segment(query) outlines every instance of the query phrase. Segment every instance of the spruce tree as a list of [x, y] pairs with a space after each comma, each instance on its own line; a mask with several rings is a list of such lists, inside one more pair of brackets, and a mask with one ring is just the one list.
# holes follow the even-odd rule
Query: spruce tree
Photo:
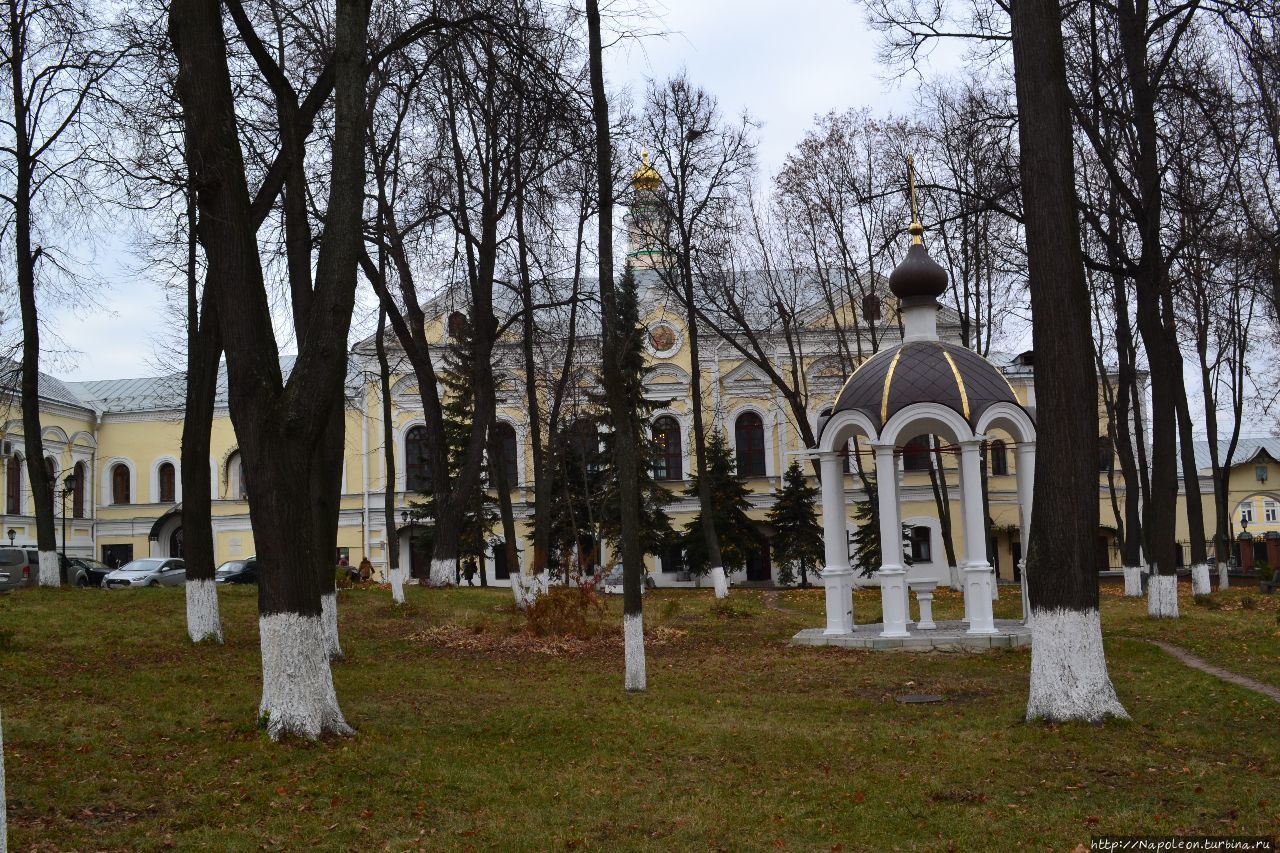
[[[620, 360], [631, 426], [637, 439], [637, 474], [641, 500], [640, 513], [640, 544], [645, 554], [659, 554], [675, 535], [665, 507], [676, 500], [676, 496], [656, 481], [653, 475], [653, 464], [658, 451], [649, 424], [653, 412], [669, 401], [646, 398], [643, 380], [646, 366], [643, 348], [643, 331], [638, 314], [638, 285], [633, 270], [628, 265], [617, 285], [618, 324], [624, 335]], [[617, 430], [607, 409], [600, 421], [605, 428], [602, 480], [603, 497], [602, 516], [602, 534], [615, 547], [621, 535], [618, 467], [614, 450]]]
[[[722, 564], [726, 573], [743, 570], [749, 553], [762, 544], [762, 538], [755, 524], [746, 514], [750, 507], [747, 487], [736, 475], [736, 466], [723, 431], [713, 429], [706, 443], [706, 470], [695, 472], [686, 491], [687, 495], [696, 497], [699, 493], [701, 477], [706, 477], [711, 490], [714, 526], [719, 535]], [[700, 512], [685, 528], [683, 539], [689, 571], [700, 576], [712, 569], [702, 529], [702, 513]]]
[[779, 565], [778, 583], [785, 586], [795, 582], [795, 571], [798, 567], [801, 587], [809, 588], [809, 572], [818, 571], [825, 557], [823, 530], [817, 520], [814, 503], [820, 491], [817, 486], [809, 483], [799, 463], [793, 460], [784, 475], [784, 483], [767, 518], [775, 530], [771, 543], [775, 562]]
[[[878, 492], [875, 479], [870, 477], [864, 477], [863, 481], [866, 498], [855, 504], [854, 515], [857, 525], [852, 535], [853, 550], [850, 555], [851, 565], [860, 566], [860, 576], [869, 577], [882, 566], [880, 527], [878, 507]], [[903, 564], [908, 566], [913, 564], [909, 542], [911, 533], [909, 525], [901, 524], [902, 558]]]
[[[470, 326], [457, 314], [457, 321], [451, 323], [451, 339], [443, 359], [440, 381], [445, 391], [442, 408], [449, 478], [453, 481], [460, 472], [475, 410], [474, 393], [470, 382], [472, 353]], [[454, 496], [467, 504], [458, 540], [458, 555], [461, 560], [473, 558], [482, 566], [488, 537], [496, 521], [495, 500], [478, 487], [472, 494]], [[424, 500], [410, 500], [410, 513], [415, 520], [421, 522], [414, 535], [416, 541], [429, 550], [437, 511], [431, 489], [428, 485], [422, 493]]]

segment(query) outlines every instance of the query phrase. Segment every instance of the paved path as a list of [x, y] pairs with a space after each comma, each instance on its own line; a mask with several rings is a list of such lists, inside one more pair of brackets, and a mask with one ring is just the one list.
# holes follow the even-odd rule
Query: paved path
[[1213, 665], [1177, 646], [1158, 640], [1134, 637], [1134, 638], [1157, 646], [1184, 664], [1222, 680], [1261, 694], [1280, 703], [1280, 687], [1263, 683]]

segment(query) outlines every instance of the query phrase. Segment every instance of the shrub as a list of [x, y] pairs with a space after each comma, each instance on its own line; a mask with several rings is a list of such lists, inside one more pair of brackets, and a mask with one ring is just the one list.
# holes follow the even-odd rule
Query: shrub
[[1194, 595], [1194, 603], [1198, 606], [1204, 607], [1211, 610], [1221, 610], [1221, 604], [1218, 600], [1209, 595], [1203, 594]]
[[603, 601], [593, 588], [574, 586], [553, 586], [537, 598], [535, 602], [524, 611], [531, 631], [540, 636], [569, 636], [586, 639], [599, 635], [606, 630], [600, 618], [606, 612]]
[[338, 589], [350, 589], [352, 585], [349, 568], [340, 566], [335, 568], [335, 587]]
[[1262, 580], [1271, 581], [1276, 571], [1265, 561], [1261, 561], [1255, 564], [1255, 569]]

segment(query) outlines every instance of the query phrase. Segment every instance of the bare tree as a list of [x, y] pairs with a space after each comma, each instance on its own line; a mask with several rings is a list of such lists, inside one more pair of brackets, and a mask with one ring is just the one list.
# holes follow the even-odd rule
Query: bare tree
[[[706, 464], [706, 438], [697, 301], [699, 279], [724, 268], [725, 243], [732, 230], [745, 186], [756, 160], [752, 120], [746, 115], [733, 122], [724, 121], [715, 98], [681, 75], [660, 83], [649, 83], [639, 134], [652, 149], [662, 186], [646, 187], [656, 212], [641, 225], [645, 239], [658, 249], [657, 271], [664, 285], [683, 308], [691, 358], [691, 402], [696, 466], [704, 472]], [[702, 524], [717, 599], [728, 595], [728, 583], [721, 562], [719, 541], [712, 518], [710, 483], [706, 476], [698, 477]]]
[[8, 209], [23, 336], [20, 389], [25, 460], [35, 514], [40, 586], [60, 586], [61, 578], [54, 521], [55, 484], [46, 465], [39, 406], [41, 340], [37, 288], [49, 293], [54, 280], [69, 273], [69, 259], [56, 244], [59, 225], [72, 216], [95, 195], [88, 177], [87, 149], [95, 143], [88, 123], [82, 121], [122, 54], [110, 51], [104, 43], [105, 31], [93, 11], [75, 0], [6, 0], [0, 25], [0, 62], [8, 75], [5, 100], [5, 142], [0, 146], [12, 184], [0, 190], [0, 198]]
[[1098, 522], [1097, 471], [1091, 454], [1078, 452], [1096, 439], [1097, 380], [1093, 363], [1088, 300], [1076, 212], [1069, 90], [1067, 86], [1059, 3], [1054, 0], [1022, 0], [1011, 8], [1013, 42], [1034, 342], [1037, 353], [1037, 446], [1034, 504], [1027, 564], [1033, 638], [1028, 719], [1097, 721], [1107, 716], [1127, 718], [1108, 677], [1099, 619], [1097, 581], [1092, 568], [1092, 546]]
[[598, 256], [605, 394], [613, 417], [615, 461], [618, 469], [624, 597], [625, 688], [629, 691], [644, 691], [647, 685], [644, 649], [642, 597], [643, 551], [640, 540], [641, 499], [638, 472], [638, 427], [635, 400], [629, 399], [624, 360], [628, 337], [638, 334], [637, 327], [625, 327], [616, 289], [613, 265], [613, 214], [614, 200], [609, 106], [604, 81], [600, 12], [596, 0], [587, 0], [588, 54], [598, 193]]
[[[211, 280], [218, 282], [215, 297], [227, 361], [231, 413], [251, 487], [252, 519], [260, 566], [259, 608], [263, 666], [262, 716], [273, 739], [292, 734], [315, 739], [321, 732], [351, 733], [337, 705], [326, 650], [318, 567], [333, 557], [319, 552], [325, 537], [314, 508], [325, 496], [316, 493], [321, 475], [315, 475], [335, 408], [341, 408], [347, 355], [345, 343], [351, 319], [362, 236], [369, 10], [364, 4], [340, 0], [333, 21], [331, 89], [334, 94], [334, 121], [328, 157], [329, 192], [316, 257], [313, 290], [306, 299], [306, 317], [293, 319], [305, 332], [287, 380], [282, 374], [240, 137], [220, 6], [216, 0], [178, 0], [170, 7], [170, 34], [179, 63], [178, 86], [199, 213], [199, 235]], [[451, 27], [454, 22], [430, 17], [428, 28]]]

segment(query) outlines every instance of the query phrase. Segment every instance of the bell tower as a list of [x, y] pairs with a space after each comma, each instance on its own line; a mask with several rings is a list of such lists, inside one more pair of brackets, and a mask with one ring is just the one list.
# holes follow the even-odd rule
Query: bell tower
[[650, 163], [647, 150], [642, 150], [640, 167], [632, 174], [633, 201], [626, 219], [629, 249], [627, 256], [628, 264], [634, 269], [638, 270], [655, 268], [663, 254], [661, 238], [665, 229], [664, 201], [661, 177]]

